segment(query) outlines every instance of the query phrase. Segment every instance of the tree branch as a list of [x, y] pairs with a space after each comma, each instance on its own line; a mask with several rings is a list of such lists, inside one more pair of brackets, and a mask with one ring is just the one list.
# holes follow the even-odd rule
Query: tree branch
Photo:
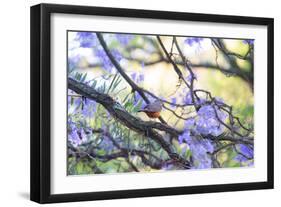
[[189, 83], [187, 83], [187, 82], [183, 76], [182, 72], [181, 71], [178, 67], [176, 63], [172, 60], [169, 54], [164, 45], [159, 36], [157, 36], [157, 39], [161, 47], [170, 63], [173, 65], [175, 71], [178, 75], [179, 79], [183, 81], [189, 89], [190, 87]]
[[[146, 96], [141, 88], [132, 80], [131, 79], [125, 72], [118, 62], [116, 61], [114, 57], [111, 53], [108, 47], [101, 34], [100, 33], [96, 33], [98, 39], [100, 43], [107, 55], [110, 60], [115, 67], [122, 76], [128, 83], [132, 88], [133, 91], [137, 91], [146, 103], [149, 104], [150, 102], [148, 98]], [[160, 115], [159, 119], [162, 123], [166, 123], [166, 122]]]
[[84, 83], [80, 83], [72, 78], [68, 78], [68, 88], [85, 97], [95, 101], [101, 104], [115, 119], [119, 121], [124, 125], [132, 130], [144, 135], [154, 140], [166, 151], [170, 158], [179, 162], [188, 169], [190, 168], [190, 163], [182, 157], [176, 153], [172, 147], [155, 129], [163, 131], [169, 134], [174, 137], [180, 135], [178, 134], [182, 133], [165, 124], [160, 123], [156, 122], [145, 122], [138, 118], [133, 116], [124, 109], [121, 105], [106, 94], [99, 93], [94, 89]]

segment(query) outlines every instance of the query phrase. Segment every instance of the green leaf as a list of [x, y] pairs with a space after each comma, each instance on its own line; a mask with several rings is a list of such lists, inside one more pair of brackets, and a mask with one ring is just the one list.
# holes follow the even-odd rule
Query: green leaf
[[113, 90], [121, 83], [122, 79], [121, 80], [120, 75], [118, 75], [116, 80], [113, 86]]
[[102, 149], [101, 149], [97, 151], [97, 154], [101, 156], [105, 155], [106, 153], [106, 151]]
[[82, 79], [81, 77], [81, 82], [84, 82], [87, 76], [87, 73], [84, 73], [83, 77], [81, 73]]
[[[109, 89], [108, 87], [107, 93], [109, 93], [113, 85], [113, 84], [115, 81], [117, 77], [117, 74], [115, 74], [113, 79], [110, 84]], [[114, 86], [113, 89], [114, 91]]]
[[81, 162], [81, 161], [77, 163], [76, 166], [76, 170], [77, 174], [83, 174], [84, 165], [83, 162]]
[[132, 93], [128, 93], [125, 97], [123, 101], [123, 103], [125, 103], [131, 94]]
[[132, 102], [128, 101], [127, 101], [124, 106], [127, 111], [131, 111], [131, 110], [133, 106]]
[[240, 163], [233, 160], [232, 160], [227, 163], [225, 163], [225, 167], [240, 167]]
[[91, 85], [92, 88], [95, 88], [97, 83], [96, 79], [95, 81], [94, 79]]
[[81, 81], [82, 74], [77, 72], [75, 74], [75, 79], [79, 81]]

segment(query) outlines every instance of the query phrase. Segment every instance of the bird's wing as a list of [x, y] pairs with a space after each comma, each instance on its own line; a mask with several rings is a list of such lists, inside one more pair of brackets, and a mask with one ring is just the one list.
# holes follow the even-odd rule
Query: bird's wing
[[148, 106], [144, 108], [148, 111], [154, 112], [158, 112], [161, 111], [162, 107], [161, 104], [155, 103], [151, 103], [153, 104], [146, 105]]

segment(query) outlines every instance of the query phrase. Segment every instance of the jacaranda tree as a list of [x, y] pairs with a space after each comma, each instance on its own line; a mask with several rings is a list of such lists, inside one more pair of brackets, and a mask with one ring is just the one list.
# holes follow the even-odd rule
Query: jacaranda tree
[[[253, 97], [253, 60], [254, 42], [250, 40], [227, 40], [219, 38], [188, 37], [120, 34], [92, 32], [72, 32], [72, 42], [68, 41], [68, 174], [72, 175], [79, 174], [164, 170], [197, 169], [250, 166], [254, 164], [253, 104], [244, 100], [243, 104], [234, 106], [224, 99], [213, 94], [212, 90], [203, 87], [207, 77], [199, 71], [214, 71], [213, 76], [225, 77], [224, 82], [234, 78], [249, 88], [249, 96]], [[164, 90], [150, 88], [144, 83], [148, 76], [151, 83], [159, 77], [152, 72], [163, 66], [169, 73], [176, 76], [176, 84], [167, 86], [171, 82], [161, 82], [167, 87], [171, 87], [172, 94]], [[139, 111], [156, 100], [160, 100], [163, 108], [159, 119], [146, 119]], [[240, 84], [233, 84], [218, 88], [236, 99], [241, 95], [237, 93], [232, 95], [229, 91], [239, 91]], [[187, 52], [191, 50], [196, 52], [191, 55]]]

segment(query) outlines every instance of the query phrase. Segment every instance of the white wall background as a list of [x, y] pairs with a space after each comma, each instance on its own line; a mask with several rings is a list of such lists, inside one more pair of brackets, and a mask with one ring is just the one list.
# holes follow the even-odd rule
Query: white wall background
[[82, 0], [78, 1], [72, 0], [51, 0], [47, 1], [43, 0], [17, 1], [17, 0], [1, 1], [1, 6], [0, 19], [1, 23], [0, 42], [0, 88], [1, 92], [0, 99], [0, 206], [36, 206], [37, 204], [29, 201], [29, 118], [29, 6], [42, 2], [47, 3], [78, 4], [96, 6], [105, 6], [131, 8], [206, 13], [271, 17], [275, 18], [275, 113], [275, 190], [246, 191], [242, 192], [218, 193], [177, 196], [146, 198], [128, 199], [109, 201], [102, 201], [75, 203], [70, 203], [56, 204], [51, 206], [121, 206], [125, 207], [150, 206], [154, 205], [161, 206], [173, 206], [177, 205], [182, 206], [229, 206], [242, 206], [267, 205], [271, 203], [281, 203], [281, 181], [280, 177], [281, 169], [281, 151], [279, 147], [281, 143], [280, 138], [281, 134], [280, 119], [281, 115], [279, 106], [281, 103], [279, 92], [281, 88], [281, 82], [278, 78], [281, 74], [280, 70], [281, 64], [278, 57], [281, 57], [280, 41], [281, 33], [281, 19], [280, 6], [278, 0], [255, 1], [235, 0], [237, 1], [214, 0], [195, 0], [197, 1], [179, 0], [167, 1], [161, 0], [141, 0], [137, 1], [127, 0]]

